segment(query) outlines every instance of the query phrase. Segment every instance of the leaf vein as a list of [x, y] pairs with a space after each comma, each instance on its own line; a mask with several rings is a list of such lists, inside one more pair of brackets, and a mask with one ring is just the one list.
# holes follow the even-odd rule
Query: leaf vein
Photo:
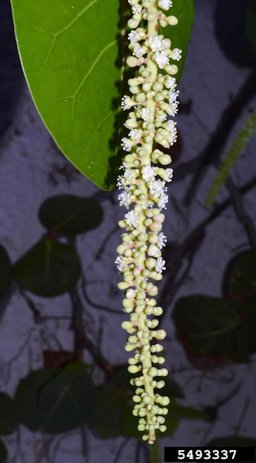
[[56, 32], [52, 32], [39, 28], [35, 28], [37, 29], [47, 33], [53, 36], [52, 42], [50, 46], [43, 64], [43, 67], [46, 67], [47, 63], [52, 52], [57, 38], [64, 32], [74, 25], [79, 18], [90, 8], [96, 3], [99, 1], [97, 0], [92, 0], [89, 4], [80, 11], [68, 24], [58, 31]]

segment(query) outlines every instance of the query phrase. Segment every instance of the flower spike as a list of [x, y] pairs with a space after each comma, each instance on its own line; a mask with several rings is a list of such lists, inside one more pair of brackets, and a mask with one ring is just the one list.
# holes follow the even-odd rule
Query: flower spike
[[157, 328], [159, 323], [156, 317], [162, 314], [162, 308], [157, 306], [156, 299], [158, 289], [155, 283], [162, 279], [166, 264], [162, 256], [162, 249], [166, 242], [166, 238], [162, 231], [164, 216], [162, 210], [166, 208], [168, 197], [166, 184], [172, 181], [173, 170], [165, 167], [171, 163], [171, 157], [163, 152], [161, 147], [168, 148], [174, 144], [177, 138], [176, 123], [171, 119], [176, 115], [178, 106], [175, 74], [179, 71], [175, 63], [181, 59], [181, 49], [171, 48], [171, 41], [159, 32], [168, 25], [175, 25], [179, 22], [176, 17], [168, 14], [173, 2], [169, 0], [128, 0], [131, 7], [131, 18], [128, 22], [128, 26], [131, 30], [128, 34], [130, 55], [127, 59], [127, 66], [136, 69], [134, 78], [128, 80], [130, 95], [123, 96], [121, 106], [124, 111], [129, 111], [125, 125], [128, 130], [127, 136], [121, 142], [125, 154], [122, 167], [123, 172], [118, 179], [118, 187], [122, 190], [118, 197], [121, 206], [125, 206], [129, 210], [119, 224], [124, 231], [122, 235], [122, 244], [117, 247], [118, 256], [116, 262], [123, 279], [118, 285], [121, 290], [126, 290], [122, 308], [129, 316], [129, 320], [123, 322], [122, 327], [129, 333], [125, 350], [131, 353], [128, 370], [134, 377], [130, 380], [135, 389], [133, 414], [139, 418], [138, 429], [143, 432], [143, 440], [154, 443], [157, 431], [166, 431], [165, 416], [168, 412], [169, 398], [159, 393], [166, 383], [161, 379], [168, 375], [167, 369], [162, 366], [164, 358], [161, 354], [163, 347], [156, 341], [162, 341], [166, 335], [165, 330]]

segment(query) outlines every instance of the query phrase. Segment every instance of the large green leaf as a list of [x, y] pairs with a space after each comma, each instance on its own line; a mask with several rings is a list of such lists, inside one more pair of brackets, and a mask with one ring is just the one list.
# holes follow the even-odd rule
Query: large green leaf
[[126, 436], [139, 438], [141, 434], [137, 429], [138, 419], [132, 415], [133, 402], [132, 404], [132, 388], [129, 384], [129, 376], [127, 372], [127, 368], [124, 367], [117, 372], [114, 377], [109, 380], [105, 385], [98, 389], [94, 409], [90, 422], [93, 428], [101, 438], [108, 438], [120, 436]]
[[251, 299], [256, 297], [256, 249], [251, 249], [242, 252], [234, 257], [229, 264], [226, 270], [223, 281], [223, 291], [225, 296], [229, 297], [242, 304], [246, 304]]
[[[110, 173], [113, 168], [113, 159], [118, 153], [120, 123], [118, 113], [121, 97], [119, 92], [121, 77], [121, 70], [116, 63], [121, 61], [120, 52], [126, 48], [119, 44], [121, 16], [126, 4], [125, 0], [77, 0], [73, 2], [69, 0], [11, 0], [17, 41], [23, 67], [33, 99], [44, 122], [62, 151], [77, 168], [99, 186], [106, 189], [112, 188], [114, 180]], [[173, 10], [179, 19], [179, 26], [165, 29], [175, 46], [183, 49], [183, 58], [179, 65], [181, 71], [190, 34], [193, 17], [193, 0], [175, 0]]]
[[42, 370], [34, 372], [22, 380], [17, 390], [15, 402], [18, 415], [21, 422], [31, 430], [34, 431], [41, 429], [50, 433], [59, 433], [69, 431], [79, 426], [87, 421], [92, 412], [94, 404], [94, 386], [88, 374], [86, 366], [81, 362], [77, 361], [69, 364], [62, 368], [54, 368], [47, 370]]
[[198, 295], [195, 295], [182, 298], [177, 302], [173, 312], [173, 316], [176, 327], [177, 337], [182, 343], [191, 361], [197, 357], [212, 361], [212, 366], [217, 365], [229, 360], [240, 362], [249, 360], [248, 331], [248, 326], [241, 323], [239, 311], [240, 307], [233, 301]]
[[39, 218], [41, 222], [46, 228], [55, 230], [60, 233], [77, 234], [84, 233], [97, 227], [101, 223], [103, 216], [103, 211], [100, 205], [92, 198], [81, 197], [67, 194], [64, 194], [48, 198], [41, 206], [39, 212]]
[[16, 391], [15, 398], [15, 405], [19, 421], [32, 431], [36, 431], [40, 429], [44, 421], [45, 415], [44, 411], [39, 406], [39, 396], [42, 389], [59, 373], [60, 369], [58, 368], [52, 368], [50, 369], [39, 370], [33, 372], [23, 379], [21, 380]]
[[52, 297], [63, 294], [73, 289], [79, 279], [81, 270], [79, 257], [74, 249], [70, 246], [47, 238], [43, 238], [37, 243], [25, 254], [18, 260], [14, 267], [14, 276], [22, 288], [40, 296], [47, 297]]

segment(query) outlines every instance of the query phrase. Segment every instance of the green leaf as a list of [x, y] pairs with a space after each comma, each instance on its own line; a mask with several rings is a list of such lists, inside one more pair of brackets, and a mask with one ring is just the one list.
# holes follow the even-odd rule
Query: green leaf
[[138, 422], [137, 418], [133, 416], [132, 412], [133, 406], [132, 398], [133, 392], [128, 379], [126, 368], [123, 368], [103, 386], [98, 390], [95, 402], [94, 410], [90, 422], [93, 428], [101, 438], [111, 438], [121, 436], [140, 438], [141, 434], [137, 429]]
[[0, 463], [6, 463], [7, 461], [8, 455], [7, 450], [3, 442], [1, 440], [0, 442]]
[[103, 217], [103, 211], [100, 205], [92, 198], [81, 197], [67, 194], [64, 194], [48, 198], [41, 206], [39, 212], [39, 217], [40, 221], [46, 228], [55, 230], [61, 233], [74, 234], [81, 234], [98, 227], [102, 221]]
[[248, 352], [251, 354], [256, 352], [256, 339], [255, 335], [256, 327], [256, 250], [250, 249], [239, 254], [233, 258], [227, 267], [223, 281], [223, 291], [226, 296], [236, 301], [239, 305], [239, 313], [240, 321], [246, 330], [247, 333], [246, 342], [248, 346]]
[[184, 393], [181, 387], [172, 377], [168, 376], [165, 380], [165, 386], [162, 391], [162, 395], [166, 395], [171, 398], [173, 397], [178, 398], [184, 398]]
[[32, 431], [36, 431], [41, 428], [45, 417], [45, 413], [39, 406], [39, 397], [42, 390], [47, 384], [51, 380], [59, 373], [60, 369], [58, 368], [53, 368], [51, 369], [39, 370], [33, 372], [23, 379], [22, 379], [17, 388], [15, 396], [15, 405], [17, 414], [19, 421]]
[[94, 407], [94, 387], [87, 370], [86, 366], [81, 362], [75, 362], [69, 364], [65, 367], [50, 381], [46, 385], [42, 390], [39, 397], [39, 407], [44, 413], [43, 427], [46, 432], [55, 433], [67, 432], [79, 426], [87, 421], [91, 415]]
[[[111, 174], [115, 157], [119, 151], [120, 113], [119, 109], [121, 98], [119, 92], [122, 70], [116, 66], [122, 59], [120, 52], [127, 47], [120, 43], [120, 19], [123, 15], [123, 3], [118, 0], [108, 0], [103, 3], [99, 0], [77, 0], [73, 2], [66, 0], [11, 0], [17, 41], [23, 68], [33, 99], [44, 122], [61, 150], [77, 168], [99, 186], [106, 189], [113, 188], [115, 180]], [[180, 22], [179, 26], [168, 28], [167, 33], [173, 41], [173, 45], [183, 49], [183, 61], [178, 64], [181, 72], [193, 19], [193, 0], [177, 0], [172, 11], [177, 15]]]
[[49, 433], [57, 433], [66, 432], [76, 428], [87, 421], [92, 412], [94, 404], [94, 387], [88, 374], [86, 366], [81, 362], [73, 362], [62, 368], [54, 368], [47, 370], [41, 370], [34, 372], [21, 381], [16, 393], [15, 403], [18, 415], [21, 422], [32, 431], [36, 431], [41, 429]]
[[176, 76], [178, 82], [180, 80], [183, 69], [185, 62], [186, 55], [192, 30], [193, 23], [194, 17], [194, 0], [173, 0], [173, 6], [170, 13], [178, 18], [178, 25], [174, 27], [168, 27], [163, 30], [163, 34], [171, 39], [172, 43], [172, 47], [177, 47], [182, 49], [182, 59], [179, 61], [178, 66], [179, 70]]
[[232, 301], [197, 295], [182, 298], [177, 302], [173, 312], [173, 317], [176, 328], [177, 337], [183, 345], [190, 360], [192, 361], [197, 357], [212, 361], [212, 366], [216, 366], [220, 363], [231, 360], [239, 362], [248, 360], [247, 329], [241, 323], [237, 304]]
[[255, 28], [256, 20], [256, 5], [255, 0], [248, 0], [248, 3], [246, 15], [246, 21], [245, 28], [247, 36], [249, 39], [253, 49], [256, 54], [256, 26]]
[[171, 417], [175, 417], [179, 419], [194, 420], [203, 420], [208, 421], [209, 419], [208, 417], [202, 410], [191, 407], [181, 405], [176, 402], [171, 401], [171, 404], [169, 409], [169, 413]]
[[225, 184], [232, 169], [239, 156], [243, 153], [246, 146], [249, 142], [251, 138], [255, 133], [256, 129], [256, 111], [253, 111], [249, 116], [245, 122], [241, 129], [233, 141], [227, 153], [225, 158], [220, 166], [219, 170], [207, 194], [206, 201], [206, 206], [211, 206], [214, 202], [220, 191], [221, 187]]
[[6, 435], [10, 434], [14, 432], [17, 426], [17, 417], [14, 402], [10, 396], [3, 392], [0, 392], [0, 434], [2, 435]]
[[256, 297], [256, 249], [251, 249], [243, 252], [237, 255], [232, 259], [227, 268], [224, 276], [223, 283], [223, 292], [226, 297], [229, 297], [242, 304], [246, 304], [250, 299]]
[[7, 293], [10, 288], [12, 280], [11, 264], [9, 258], [9, 257], [4, 247], [0, 245], [0, 297], [2, 297]]
[[14, 276], [22, 288], [40, 296], [47, 297], [52, 297], [63, 294], [73, 289], [79, 280], [81, 270], [79, 258], [75, 250], [69, 245], [57, 242], [47, 238], [43, 238], [18, 260], [14, 267]]

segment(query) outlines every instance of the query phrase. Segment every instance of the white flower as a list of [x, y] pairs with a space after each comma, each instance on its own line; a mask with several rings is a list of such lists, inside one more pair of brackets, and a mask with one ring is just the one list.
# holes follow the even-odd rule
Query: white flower
[[179, 91], [176, 91], [170, 90], [169, 94], [169, 98], [170, 104], [174, 102], [176, 102], [177, 99], [179, 94]]
[[150, 47], [154, 52], [162, 50], [165, 48], [163, 41], [163, 37], [160, 35], [152, 37], [149, 38], [149, 45]]
[[116, 266], [117, 264], [117, 269], [121, 272], [124, 268], [123, 258], [120, 256], [118, 256], [115, 261]]
[[159, 249], [155, 244], [151, 244], [149, 247], [148, 251], [148, 255], [151, 257], [158, 257], [159, 255], [160, 250]]
[[180, 61], [180, 60], [182, 56], [182, 50], [177, 48], [176, 48], [172, 50], [171, 55], [172, 59], [176, 61]]
[[153, 115], [151, 109], [149, 108], [142, 108], [142, 109], [138, 111], [139, 115], [139, 117], [141, 117], [145, 122], [150, 121], [153, 119]]
[[145, 48], [140, 46], [138, 43], [135, 43], [133, 49], [133, 55], [138, 58], [141, 58], [146, 52]]
[[135, 4], [137, 5], [133, 5], [132, 8], [132, 12], [134, 15], [137, 14], [141, 14], [142, 12], [142, 6], [139, 4]]
[[125, 95], [125, 96], [122, 97], [121, 102], [121, 108], [124, 110], [129, 110], [133, 105], [134, 104], [131, 98], [130, 97]]
[[142, 170], [142, 178], [147, 182], [152, 181], [150, 180], [155, 180], [155, 171], [156, 169], [150, 166], [144, 166]]
[[165, 189], [164, 182], [163, 182], [159, 180], [154, 180], [150, 185], [150, 191], [151, 195], [155, 198], [160, 198], [160, 197], [164, 192], [165, 194]]
[[158, 237], [159, 239], [159, 248], [162, 249], [165, 245], [166, 247], [167, 239], [167, 238], [163, 232], [160, 232]]
[[134, 211], [130, 211], [126, 214], [125, 215], [125, 219], [128, 225], [132, 226], [136, 228], [138, 225], [139, 220], [137, 215]]
[[160, 210], [165, 209], [166, 209], [166, 206], [168, 202], [168, 195], [166, 193], [162, 193], [160, 196], [159, 200], [158, 201], [158, 206]]
[[129, 133], [129, 136], [131, 139], [136, 141], [137, 140], [141, 137], [141, 131], [140, 131], [136, 129], [132, 129]]
[[169, 133], [168, 140], [171, 146], [177, 141], [177, 135], [176, 122], [169, 120], [168, 122], [167, 120], [166, 126], [165, 126]]
[[129, 191], [124, 191], [118, 195], [119, 205], [122, 206], [126, 207], [128, 209], [129, 206], [131, 202], [130, 195], [128, 192]]
[[164, 123], [167, 118], [167, 114], [164, 112], [161, 113], [163, 114], [157, 114], [156, 118], [158, 122], [162, 123], [163, 121]]
[[124, 137], [124, 139], [123, 137], [121, 141], [121, 145], [123, 149], [123, 150], [128, 152], [131, 151], [131, 146], [132, 148], [131, 142], [128, 138]]
[[123, 174], [124, 181], [125, 180], [131, 181], [135, 179], [136, 179], [137, 175], [135, 169], [126, 168]]
[[167, 182], [171, 182], [173, 178], [173, 170], [172, 168], [169, 168], [165, 169], [165, 179]]
[[172, 120], [168, 120], [166, 124], [166, 129], [170, 132], [176, 131], [176, 122], [175, 122]]
[[165, 264], [165, 260], [161, 257], [158, 257], [156, 264], [156, 270], [158, 273], [162, 273], [165, 269], [166, 270]]
[[166, 88], [171, 89], [169, 90], [174, 90], [176, 87], [176, 82], [175, 78], [174, 78], [170, 76], [166, 79], [165, 84]]
[[178, 102], [174, 102], [170, 101], [170, 115], [173, 117], [177, 114], [178, 110], [178, 104], [179, 104]]
[[158, 2], [158, 6], [164, 10], [166, 10], [166, 11], [170, 9], [172, 6], [172, 1], [170, 0], [159, 0]]
[[137, 42], [139, 39], [139, 33], [136, 31], [132, 31], [128, 34], [128, 38], [131, 43]]
[[169, 64], [169, 58], [166, 52], [165, 51], [155, 52], [155, 60], [158, 65], [160, 69], [162, 69], [167, 65]]

